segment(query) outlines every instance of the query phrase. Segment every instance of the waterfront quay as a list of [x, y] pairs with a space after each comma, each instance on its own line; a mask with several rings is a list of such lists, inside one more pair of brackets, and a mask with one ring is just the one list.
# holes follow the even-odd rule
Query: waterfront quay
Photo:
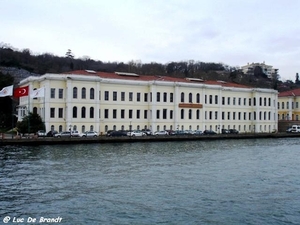
[[246, 139], [269, 138], [295, 138], [300, 137], [300, 133], [255, 133], [250, 134], [228, 134], [206, 135], [180, 135], [156, 136], [130, 137], [113, 137], [101, 136], [94, 138], [67, 137], [63, 138], [45, 137], [36, 137], [24, 138], [18, 139], [13, 137], [3, 138], [0, 141], [0, 146], [9, 145], [48, 145], [67, 144], [98, 143], [105, 144], [103, 143], [130, 142], [155, 142], [178, 141], [190, 141], [211, 140], [234, 139]]

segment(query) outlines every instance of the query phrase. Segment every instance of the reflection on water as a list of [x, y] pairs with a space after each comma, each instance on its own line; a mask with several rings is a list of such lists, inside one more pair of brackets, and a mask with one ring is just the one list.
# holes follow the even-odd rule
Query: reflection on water
[[299, 138], [287, 139], [221, 140], [154, 143], [128, 143], [49, 146], [27, 147], [0, 147], [0, 209], [1, 221], [5, 216], [16, 217], [62, 217], [62, 224], [223, 224], [297, 224], [300, 220], [300, 193]]

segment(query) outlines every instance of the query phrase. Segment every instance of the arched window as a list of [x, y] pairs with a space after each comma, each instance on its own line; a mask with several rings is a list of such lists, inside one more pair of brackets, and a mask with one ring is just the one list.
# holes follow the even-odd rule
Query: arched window
[[181, 109], [181, 119], [184, 119], [184, 109]]
[[90, 118], [94, 118], [94, 107], [90, 107]]
[[54, 131], [54, 125], [51, 125], [51, 131]]
[[83, 134], [84, 131], [85, 133], [85, 126], [83, 125], [81, 129]]
[[74, 131], [78, 130], [77, 129], [77, 125], [74, 125], [73, 128]]
[[199, 103], [200, 103], [200, 95], [201, 94], [197, 93], [196, 98], [196, 102]]
[[82, 88], [81, 93], [81, 97], [82, 99], [86, 99], [86, 88]]
[[90, 131], [94, 131], [94, 126], [92, 124], [90, 127]]
[[108, 130], [108, 125], [105, 125], [105, 132], [109, 131]]
[[115, 132], [116, 128], [116, 125], [113, 125], [113, 129]]
[[86, 118], [86, 109], [87, 108], [83, 107], [81, 109], [81, 118]]
[[181, 96], [181, 102], [184, 102], [184, 93], [182, 91]]
[[137, 130], [140, 130], [140, 125], [137, 125]]
[[200, 111], [199, 108], [196, 112], [196, 119], [200, 119]]
[[77, 107], [75, 105], [73, 108], [73, 118], [77, 118]]
[[192, 93], [189, 93], [189, 103], [192, 103], [193, 101], [192, 97]]
[[124, 125], [122, 125], [121, 128], [121, 130], [124, 130]]
[[157, 126], [157, 131], [161, 130], [160, 129], [160, 126], [158, 124]]
[[74, 87], [73, 90], [73, 98], [76, 99], [77, 99], [77, 87]]
[[193, 110], [189, 109], [189, 119], [192, 119], [192, 111]]
[[166, 125], [164, 125], [163, 130], [166, 130]]
[[59, 132], [62, 132], [62, 125], [60, 125], [59, 128]]
[[33, 110], [33, 114], [37, 114], [37, 107], [34, 107]]
[[91, 88], [90, 91], [90, 99], [94, 99], [94, 88]]

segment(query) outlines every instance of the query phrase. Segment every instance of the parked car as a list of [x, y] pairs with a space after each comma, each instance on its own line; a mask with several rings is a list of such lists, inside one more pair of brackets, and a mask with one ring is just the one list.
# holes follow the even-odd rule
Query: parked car
[[54, 137], [55, 134], [59, 134], [58, 133], [56, 130], [52, 130], [47, 133], [47, 137]]
[[146, 136], [146, 134], [141, 131], [137, 130], [133, 130], [135, 131], [128, 132], [127, 135], [128, 136], [134, 137], [137, 136]]
[[295, 133], [299, 133], [300, 131], [300, 125], [293, 125], [292, 127], [292, 131], [290, 132]]
[[202, 135], [204, 133], [200, 130], [195, 130], [194, 133], [196, 135]]
[[110, 137], [123, 136], [127, 136], [127, 132], [126, 131], [118, 130], [120, 131], [115, 131], [111, 132], [108, 134], [106, 135]]
[[168, 135], [176, 135], [176, 132], [173, 130], [166, 130], [168, 133]]
[[175, 133], [175, 135], [186, 135], [186, 133], [182, 130], [176, 130]]
[[53, 136], [57, 138], [66, 137], [71, 137], [71, 132], [69, 131], [64, 131], [59, 133], [58, 133]]
[[203, 133], [205, 135], [216, 135], [217, 133], [215, 131], [209, 130], [204, 130]]
[[37, 134], [38, 137], [46, 137], [47, 135], [46, 131], [42, 130], [38, 130], [36, 134]]
[[227, 129], [222, 129], [221, 132], [223, 134], [230, 134], [230, 131]]
[[99, 134], [95, 131], [85, 131], [87, 132], [83, 132], [81, 135], [81, 137], [97, 137], [98, 135]]
[[142, 129], [141, 131], [147, 135], [152, 135], [152, 131], [149, 129]]
[[79, 131], [75, 130], [71, 131], [71, 136], [74, 137], [80, 137], [81, 135]]
[[153, 134], [157, 136], [160, 135], [168, 135], [170, 134], [166, 131], [157, 131]]
[[240, 132], [235, 129], [229, 129], [230, 134], [238, 134]]

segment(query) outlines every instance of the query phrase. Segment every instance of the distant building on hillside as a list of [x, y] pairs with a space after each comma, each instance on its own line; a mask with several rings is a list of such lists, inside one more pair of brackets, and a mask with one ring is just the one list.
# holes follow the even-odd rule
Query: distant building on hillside
[[270, 65], [266, 65], [264, 61], [263, 63], [253, 63], [249, 64], [249, 63], [246, 65], [241, 67], [241, 69], [244, 74], [251, 75], [255, 75], [257, 73], [261, 73], [265, 74], [270, 80], [274, 75], [278, 75], [278, 69], [272, 68], [274, 67]]

